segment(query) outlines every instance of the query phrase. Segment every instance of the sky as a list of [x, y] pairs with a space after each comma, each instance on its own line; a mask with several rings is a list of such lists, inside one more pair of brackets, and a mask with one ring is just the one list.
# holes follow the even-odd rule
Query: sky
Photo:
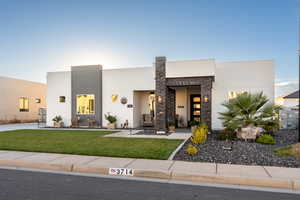
[[50, 71], [56, 71], [69, 70], [69, 66], [77, 65], [102, 64], [104, 68], [149, 66], [153, 63], [155, 56], [166, 56], [168, 60], [180, 60], [213, 58], [219, 61], [235, 61], [273, 59], [276, 63], [276, 95], [292, 92], [298, 88], [299, 74], [299, 59], [298, 55], [299, 43], [299, 0], [188, 0], [184, 1], [180, 0], [106, 0], [88, 0], [84, 1], [76, 0], [0, 0], [0, 76], [5, 76], [41, 82], [46, 82], [46, 74]]

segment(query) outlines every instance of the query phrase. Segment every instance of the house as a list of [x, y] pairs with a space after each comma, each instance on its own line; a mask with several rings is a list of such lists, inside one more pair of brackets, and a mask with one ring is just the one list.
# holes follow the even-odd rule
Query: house
[[221, 129], [222, 125], [218, 113], [224, 110], [222, 103], [231, 98], [235, 98], [237, 94], [244, 92], [258, 92], [262, 91], [267, 95], [271, 102], [274, 102], [274, 61], [268, 60], [233, 62], [218, 62], [214, 59], [209, 59], [174, 61], [167, 61], [165, 57], [156, 57], [153, 66], [131, 68], [103, 69], [101, 65], [71, 67], [71, 71], [57, 72], [48, 72], [47, 77], [48, 92], [47, 97], [48, 106], [47, 112], [47, 126], [53, 126], [52, 119], [60, 114], [66, 126], [70, 126], [73, 119], [78, 119], [81, 125], [85, 126], [90, 119], [96, 120], [99, 126], [105, 127], [108, 126], [104, 116], [107, 112], [117, 117], [117, 127], [128, 121], [129, 127], [136, 128], [143, 126], [145, 121], [153, 121], [154, 128], [158, 131], [164, 132], [169, 122], [178, 122], [178, 127], [187, 127], [189, 122], [193, 120], [206, 122], [211, 129]]
[[39, 109], [41, 108], [46, 109], [46, 84], [23, 80], [5, 77], [0, 77], [0, 92], [1, 96], [0, 107], [0, 124], [6, 123], [27, 122], [31, 122], [39, 120]]
[[286, 95], [282, 97], [282, 109], [280, 112], [280, 114], [281, 128], [288, 129], [294, 129], [298, 128], [299, 118], [299, 90], [287, 95]]
[[283, 98], [283, 102], [282, 106], [284, 107], [288, 107], [290, 108], [295, 107], [299, 107], [299, 91], [300, 90], [296, 91], [290, 94], [284, 96]]

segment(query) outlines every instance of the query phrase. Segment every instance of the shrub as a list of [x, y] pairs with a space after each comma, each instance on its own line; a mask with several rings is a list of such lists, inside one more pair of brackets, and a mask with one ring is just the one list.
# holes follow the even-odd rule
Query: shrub
[[53, 121], [58, 123], [58, 122], [62, 121], [62, 117], [60, 116], [56, 116], [51, 120]]
[[108, 114], [105, 114], [105, 119], [110, 123], [115, 123], [117, 120], [116, 116], [110, 115], [110, 113], [106, 113]]
[[189, 122], [189, 125], [192, 126], [198, 126], [199, 124], [199, 122], [195, 120], [193, 120]]
[[264, 134], [266, 135], [263, 135], [256, 139], [257, 144], [258, 143], [265, 144], [276, 144], [276, 142], [274, 138], [270, 135]]
[[194, 131], [192, 134], [191, 140], [193, 144], [202, 144], [206, 141], [208, 132], [208, 128], [205, 123], [201, 123]]
[[192, 156], [196, 155], [198, 152], [198, 150], [194, 145], [190, 144], [189, 143], [188, 147], [187, 147], [185, 152], [189, 155]]
[[[265, 96], [262, 92], [254, 94], [248, 93], [243, 93], [239, 95], [235, 98], [227, 101], [222, 104], [228, 110], [219, 113], [220, 115], [219, 119], [222, 120], [223, 126], [230, 129], [235, 130], [245, 127], [249, 125], [259, 126], [263, 126], [267, 121], [275, 122], [271, 120], [275, 120], [278, 119], [278, 114], [280, 107], [270, 104], [268, 99], [266, 95]], [[268, 124], [272, 126], [276, 126], [276, 124]]]
[[232, 140], [236, 138], [236, 133], [232, 130], [227, 129], [220, 131], [217, 135], [217, 139], [220, 140]]

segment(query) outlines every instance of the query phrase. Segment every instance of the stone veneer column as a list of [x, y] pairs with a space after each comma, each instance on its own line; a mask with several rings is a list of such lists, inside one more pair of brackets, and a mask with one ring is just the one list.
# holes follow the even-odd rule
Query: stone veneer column
[[161, 132], [166, 132], [166, 122], [167, 118], [166, 111], [167, 90], [166, 83], [166, 57], [156, 57], [155, 62], [155, 74], [156, 92], [155, 90], [156, 98], [156, 106], [155, 125], [156, 131]]
[[176, 91], [177, 90], [173, 89], [167, 87], [167, 101], [166, 105], [167, 109], [166, 118], [167, 116], [167, 120], [166, 122], [168, 127], [168, 123], [171, 122], [175, 123], [176, 107]]
[[[212, 97], [211, 93], [212, 87], [212, 82], [210, 81], [204, 81], [201, 85], [201, 120], [206, 123], [209, 129], [210, 131], [211, 129], [211, 113]], [[209, 98], [208, 99], [208, 102], [205, 102], [205, 97]]]

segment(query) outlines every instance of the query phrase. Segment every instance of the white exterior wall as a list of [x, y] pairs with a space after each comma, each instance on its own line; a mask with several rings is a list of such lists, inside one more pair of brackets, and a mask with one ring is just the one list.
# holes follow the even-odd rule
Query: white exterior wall
[[216, 69], [215, 82], [213, 83], [212, 96], [212, 129], [221, 129], [222, 127], [221, 121], [218, 119], [219, 115], [218, 112], [224, 111], [224, 108], [221, 104], [226, 100], [228, 100], [228, 91], [247, 91], [253, 93], [259, 92], [263, 91], [266, 96], [270, 99], [270, 102], [274, 102], [274, 82], [275, 76], [274, 61], [270, 60], [261, 60], [263, 61], [226, 62], [216, 63]]
[[[39, 108], [46, 108], [46, 84], [17, 79], [5, 77], [0, 77], [0, 92], [1, 96], [0, 105], [0, 123], [9, 123], [10, 121], [19, 120], [22, 122], [27, 122], [34, 121], [38, 120], [38, 112]], [[25, 97], [29, 99], [29, 112], [20, 112], [19, 104], [19, 100], [21, 97]], [[36, 98], [41, 99], [41, 103], [35, 103]]]
[[[134, 91], [147, 91], [155, 89], [154, 71], [154, 67], [136, 67], [138, 68], [115, 69], [103, 70], [102, 77], [102, 98], [103, 106], [102, 104], [103, 112], [103, 124], [104, 128], [107, 124], [104, 115], [109, 112], [113, 115], [117, 115], [117, 125], [118, 127], [128, 119], [129, 127], [137, 126], [138, 122], [133, 123], [134, 114], [133, 113], [134, 108], [127, 108], [127, 105], [120, 104], [120, 100], [122, 97], [126, 97], [128, 101], [127, 104], [133, 104], [133, 106], [137, 106], [134, 103]], [[112, 94], [118, 94], [118, 99], [116, 102], [112, 102], [111, 98]], [[137, 118], [137, 116], [134, 117]]]
[[169, 78], [174, 77], [172, 78], [179, 77], [188, 77], [207, 76], [214, 76], [215, 74], [215, 60], [213, 59], [208, 59], [204, 60], [200, 60], [180, 61], [167, 61], [166, 64], [166, 77]]
[[[53, 126], [53, 123], [52, 119], [56, 116], [60, 115], [62, 118], [65, 126], [70, 126], [71, 124], [71, 73], [72, 72], [69, 71], [65, 72], [49, 72], [47, 75], [47, 126]], [[66, 98], [66, 102], [64, 103], [59, 102], [59, 97], [61, 96], [65, 96]]]

